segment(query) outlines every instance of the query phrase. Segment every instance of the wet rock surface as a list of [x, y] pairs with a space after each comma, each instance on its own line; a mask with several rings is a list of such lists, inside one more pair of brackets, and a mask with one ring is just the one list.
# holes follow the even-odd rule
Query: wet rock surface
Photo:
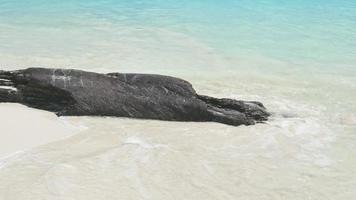
[[199, 122], [212, 121], [232, 125], [252, 125], [256, 123], [266, 121], [269, 115], [262, 103], [253, 101], [245, 101], [229, 99], [225, 98], [221, 99], [197, 94], [190, 83], [181, 79], [167, 76], [148, 74], [129, 74], [115, 73], [103, 74], [71, 69], [28, 68], [28, 69], [13, 71], [0, 71], [0, 102], [9, 102], [20, 103], [35, 108], [54, 112], [59, 116], [111, 116], [161, 120], [174, 121], [201, 121]]

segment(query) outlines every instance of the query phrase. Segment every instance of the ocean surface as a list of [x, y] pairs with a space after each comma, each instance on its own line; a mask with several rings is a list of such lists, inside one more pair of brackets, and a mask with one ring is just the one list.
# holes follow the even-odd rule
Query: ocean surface
[[[9, 70], [33, 67], [73, 68], [99, 72], [128, 72], [155, 73], [181, 77], [191, 82], [199, 93], [221, 97], [262, 101], [273, 115], [266, 124], [236, 127], [213, 123], [186, 123], [101, 117], [66, 117], [56, 118], [52, 113], [39, 114], [36, 110], [17, 105], [10, 118], [0, 111], [0, 119], [13, 121], [0, 121], [0, 127], [9, 125], [7, 129], [0, 129], [0, 138], [16, 132], [19, 140], [41, 132], [50, 135], [63, 133], [63, 138], [52, 142], [10, 153], [0, 159], [0, 200], [48, 199], [52, 200], [95, 200], [126, 199], [168, 200], [172, 199], [237, 200], [243, 199], [264, 200], [338, 200], [355, 199], [356, 192], [356, 0], [296, 0], [292, 1], [272, 0], [58, 0], [0, 0], [0, 69]], [[13, 105], [1, 104], [0, 110], [8, 109]], [[57, 125], [40, 128], [49, 121]], [[0, 139], [0, 146], [12, 145]]]

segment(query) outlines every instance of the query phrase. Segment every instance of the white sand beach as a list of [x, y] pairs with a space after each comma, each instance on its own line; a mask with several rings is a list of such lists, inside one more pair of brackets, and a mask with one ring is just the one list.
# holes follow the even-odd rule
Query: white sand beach
[[[210, 96], [262, 102], [272, 115], [267, 122], [251, 126], [231, 126], [215, 123], [174, 122], [108, 117], [80, 116], [58, 117], [53, 113], [39, 110], [16, 104], [0, 103], [0, 200], [207, 200], [356, 200], [356, 7], [356, 0], [301, 0], [297, 1], [263, 0], [182, 0], [178, 1], [148, 0], [0, 0], [0, 70], [19, 70], [33, 67], [77, 69], [94, 72], [143, 73], [169, 75], [190, 81], [197, 93]], [[2, 89], [11, 89], [12, 84], [6, 83]]]
[[34, 109], [18, 104], [1, 103], [0, 106], [0, 139], [1, 143], [0, 148], [0, 158], [16, 152], [25, 150], [54, 141], [65, 138], [75, 133], [77, 129], [71, 126], [62, 118], [58, 118], [55, 114], [48, 112]]

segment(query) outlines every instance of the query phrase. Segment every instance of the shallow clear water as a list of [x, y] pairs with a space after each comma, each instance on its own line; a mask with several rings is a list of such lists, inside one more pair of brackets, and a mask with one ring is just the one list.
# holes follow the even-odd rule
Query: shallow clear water
[[69, 138], [32, 149], [0, 160], [0, 200], [20, 199], [252, 199], [352, 199], [356, 194], [356, 102], [356, 2], [351, 0], [317, 0], [313, 1], [299, 0], [289, 2], [277, 0], [173, 1], [169, 0], [137, 1], [90, 0], [64, 1], [44, 0], [14, 1], [0, 0], [0, 69], [18, 69], [32, 66], [53, 67], [67, 67], [102, 72], [141, 72], [167, 74], [181, 77], [191, 81], [199, 93], [218, 96], [262, 101], [274, 115], [268, 123], [249, 127], [232, 127], [214, 123], [183, 123], [107, 118], [74, 117], [59, 119], [79, 129], [79, 133]]

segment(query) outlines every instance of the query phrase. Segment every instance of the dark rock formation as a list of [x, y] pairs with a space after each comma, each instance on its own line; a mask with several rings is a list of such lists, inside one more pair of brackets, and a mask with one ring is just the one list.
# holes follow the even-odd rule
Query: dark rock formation
[[229, 99], [219, 99], [197, 94], [190, 83], [181, 79], [166, 76], [143, 74], [126, 74], [116, 73], [104, 74], [67, 69], [28, 68], [30, 69], [14, 71], [0, 71], [0, 102], [9, 102], [20, 103], [35, 108], [54, 112], [59, 116], [109, 116], [126, 117], [175, 121], [213, 121], [231, 125], [250, 125], [267, 120], [269, 114], [261, 103], [250, 101], [240, 101]]

